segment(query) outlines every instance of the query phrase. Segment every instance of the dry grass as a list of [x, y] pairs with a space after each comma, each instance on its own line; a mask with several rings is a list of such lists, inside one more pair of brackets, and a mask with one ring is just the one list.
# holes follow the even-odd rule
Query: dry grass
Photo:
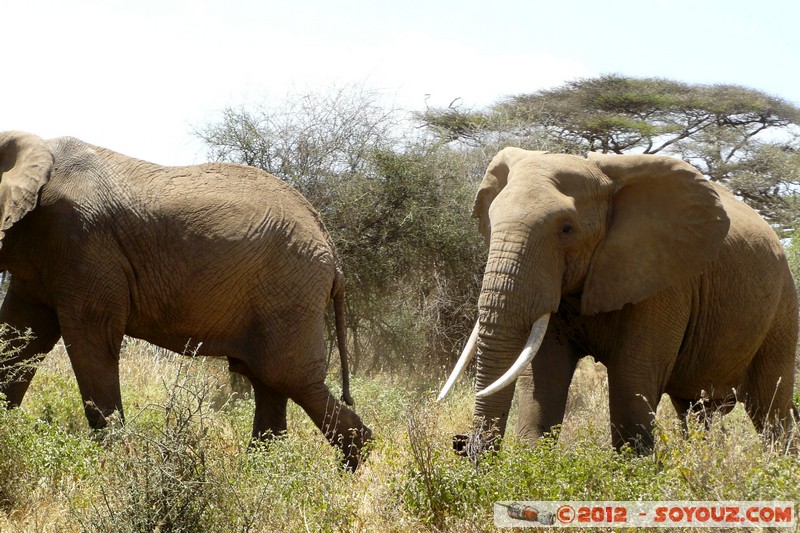
[[[533, 449], [518, 444], [510, 434], [502, 451], [476, 467], [450, 453], [451, 437], [470, 425], [473, 392], [466, 379], [442, 405], [434, 402], [438, 380], [380, 376], [353, 379], [358, 412], [377, 434], [368, 460], [353, 476], [342, 472], [337, 455], [299, 407], [289, 404], [289, 436], [259, 450], [246, 452], [253, 407], [251, 399], [231, 400], [227, 369], [221, 360], [187, 358], [160, 351], [141, 341], [128, 341], [120, 362], [127, 423], [96, 435], [87, 429], [77, 389], [64, 348], [56, 348], [41, 366], [21, 410], [3, 412], [0, 421], [0, 464], [2, 504], [0, 531], [29, 532], [56, 531], [480, 531], [493, 529], [492, 502], [501, 500], [534, 499], [800, 499], [800, 457], [763, 441], [738, 409], [706, 431], [694, 423], [685, 435], [675, 422], [671, 406], [659, 408], [656, 451], [645, 458], [612, 451], [609, 442], [607, 386], [603, 369], [588, 359], [581, 362], [568, 401], [568, 414], [557, 441], [549, 438]], [[333, 389], [339, 378], [330, 376]]]

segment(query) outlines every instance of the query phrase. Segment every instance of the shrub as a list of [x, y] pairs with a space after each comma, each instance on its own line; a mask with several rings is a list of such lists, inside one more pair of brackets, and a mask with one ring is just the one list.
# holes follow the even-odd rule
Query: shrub
[[[349, 177], [335, 185], [331, 203], [321, 208], [344, 264], [348, 288], [348, 316], [356, 345], [354, 367], [368, 363], [369, 369], [392, 371], [429, 368], [451, 361], [476, 320], [474, 308], [485, 258], [482, 242], [468, 213], [475, 187], [471, 181], [472, 160], [439, 147], [418, 145], [401, 154], [388, 151], [376, 152], [371, 155], [372, 168], [368, 174]], [[360, 354], [369, 351], [373, 360], [366, 362]]]
[[193, 375], [186, 370], [187, 365], [181, 365], [164, 403], [149, 406], [145, 409], [157, 412], [157, 418], [143, 417], [141, 422], [134, 417], [123, 427], [112, 427], [106, 431], [109, 459], [103, 462], [102, 480], [99, 485], [100, 503], [91, 505], [88, 519], [82, 520], [85, 530], [103, 531], [206, 531], [210, 523], [209, 513], [214, 499], [214, 486], [210, 483], [206, 459], [209, 400], [214, 384], [202, 376]]
[[36, 437], [35, 430], [31, 421], [18, 410], [7, 411], [4, 402], [0, 407], [0, 484], [0, 506], [5, 509], [11, 509], [21, 504], [32, 491], [35, 477], [32, 458], [28, 455], [29, 445]]
[[45, 360], [22, 409], [0, 410], [0, 488], [3, 500], [0, 531], [283, 531], [481, 531], [493, 529], [493, 504], [498, 501], [552, 499], [603, 500], [719, 499], [738, 500], [800, 500], [800, 454], [759, 437], [740, 406], [724, 417], [713, 415], [709, 430], [699, 420], [691, 419], [685, 433], [667, 404], [657, 417], [655, 451], [640, 457], [625, 449], [619, 453], [610, 446], [606, 395], [600, 392], [604, 376], [587, 371], [595, 368], [586, 360], [570, 392], [570, 409], [563, 428], [540, 440], [535, 449], [516, 441], [512, 427], [498, 452], [487, 456], [476, 466], [450, 452], [452, 435], [470, 426], [474, 391], [467, 380], [460, 382], [446, 402], [434, 402], [438, 380], [390, 373], [356, 377], [351, 384], [360, 416], [376, 430], [369, 457], [354, 475], [343, 473], [337, 450], [329, 445], [299, 406], [289, 403], [289, 435], [247, 451], [253, 412], [253, 400], [220, 401], [228, 393], [225, 365], [213, 359], [192, 359], [156, 351], [140, 342], [127, 343], [121, 362], [128, 423], [97, 433], [71, 425], [75, 408], [53, 408], [49, 422], [37, 418], [56, 396], [73, 394], [69, 365], [60, 357]]
[[[0, 507], [7, 509], [19, 508], [42, 496], [47, 497], [52, 490], [60, 490], [66, 486], [78, 483], [90, 477], [99, 460], [101, 451], [96, 442], [87, 438], [86, 434], [74, 435], [59, 427], [31, 417], [19, 409], [6, 410], [4, 403], [0, 403]], [[37, 491], [42, 491], [43, 495], [37, 495]]]

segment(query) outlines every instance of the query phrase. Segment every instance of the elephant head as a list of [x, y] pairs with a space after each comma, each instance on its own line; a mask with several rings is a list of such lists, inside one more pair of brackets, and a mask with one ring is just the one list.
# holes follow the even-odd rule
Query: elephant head
[[477, 396], [475, 408], [477, 434], [491, 429], [493, 436], [503, 436], [514, 389], [510, 386], [533, 358], [548, 328], [549, 315], [558, 312], [562, 299], [568, 295], [580, 299], [580, 313], [587, 315], [617, 310], [629, 303], [639, 302], [696, 273], [717, 255], [730, 224], [715, 188], [691, 165], [673, 158], [650, 155], [613, 155], [589, 154], [588, 158], [506, 148], [493, 158], [479, 187], [472, 212], [490, 248], [479, 300], [479, 318], [469, 342], [440, 396], [441, 400], [473, 354], [477, 353]]
[[2, 247], [5, 233], [26, 214], [36, 207], [40, 189], [48, 182], [54, 162], [53, 155], [46, 143], [38, 137], [30, 134], [12, 131], [0, 134], [0, 247]]

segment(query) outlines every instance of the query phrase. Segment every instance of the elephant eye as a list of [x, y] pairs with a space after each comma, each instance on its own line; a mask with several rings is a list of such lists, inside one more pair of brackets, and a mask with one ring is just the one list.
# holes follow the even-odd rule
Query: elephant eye
[[572, 223], [568, 221], [566, 222], [565, 222], [561, 225], [560, 232], [562, 236], [567, 236], [573, 233], [574, 227]]

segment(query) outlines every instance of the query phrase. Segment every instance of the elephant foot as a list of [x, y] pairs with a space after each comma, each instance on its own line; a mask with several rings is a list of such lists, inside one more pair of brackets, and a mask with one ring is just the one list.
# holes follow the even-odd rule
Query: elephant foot
[[121, 408], [102, 409], [93, 402], [89, 401], [84, 404], [84, 412], [91, 429], [97, 431], [105, 429], [109, 427], [116, 427], [124, 425], [124, 415]]
[[466, 434], [457, 434], [453, 436], [452, 443], [453, 452], [458, 456], [463, 457], [468, 457], [467, 450], [470, 436]]
[[367, 460], [369, 445], [372, 439], [372, 432], [370, 428], [363, 426], [359, 429], [354, 429], [350, 430], [350, 435], [346, 438], [342, 438], [340, 443], [343, 454], [342, 463], [343, 468], [348, 472], [355, 472], [362, 461]]
[[317, 387], [304, 389], [305, 395], [292, 397], [306, 412], [325, 436], [330, 444], [341, 449], [343, 455], [342, 464], [347, 471], [354, 472], [366, 455], [364, 449], [371, 440], [373, 435], [371, 429], [364, 425], [359, 416], [349, 408], [335, 398], [324, 383], [320, 383]]
[[495, 431], [488, 431], [480, 433], [478, 432], [470, 435], [466, 434], [457, 434], [453, 436], [452, 443], [453, 453], [461, 457], [468, 457], [471, 461], [477, 465], [485, 454], [499, 451], [502, 438]]
[[334, 411], [334, 418], [329, 425], [324, 426], [327, 430], [325, 434], [331, 444], [340, 448], [342, 452], [342, 465], [347, 472], [355, 472], [361, 462], [365, 459], [367, 454], [365, 449], [372, 439], [373, 434], [370, 428], [364, 425], [356, 414], [338, 403]]
[[257, 449], [261, 447], [266, 446], [279, 439], [283, 438], [287, 435], [287, 431], [285, 430], [275, 432], [271, 430], [266, 430], [252, 435], [248, 445], [248, 450]]

